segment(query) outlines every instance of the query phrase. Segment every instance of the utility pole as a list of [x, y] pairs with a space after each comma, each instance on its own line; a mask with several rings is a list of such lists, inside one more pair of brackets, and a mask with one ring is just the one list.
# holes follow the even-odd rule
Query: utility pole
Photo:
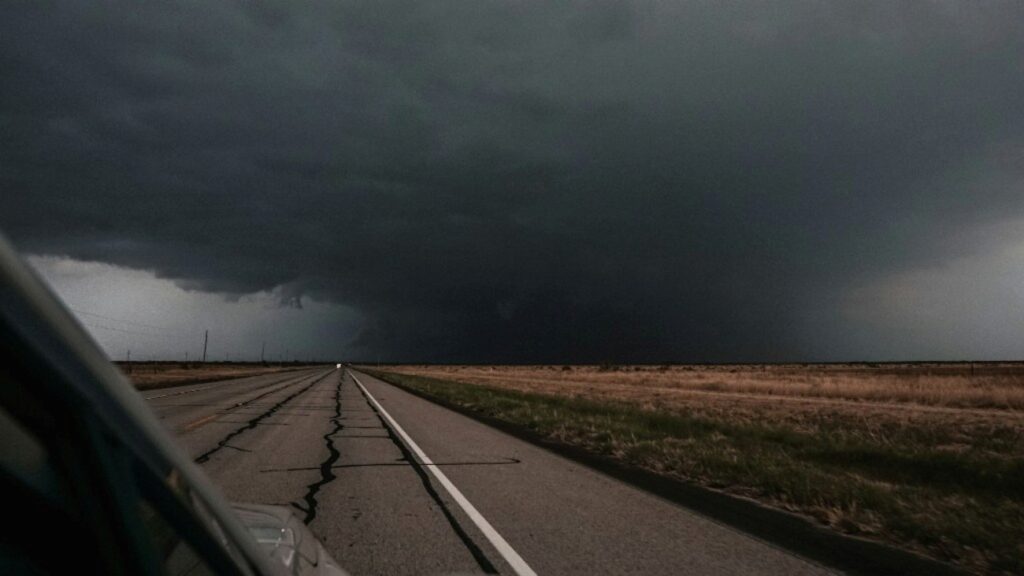
[[204, 337], [203, 358], [203, 362], [205, 363], [207, 359], [207, 355], [208, 333], [208, 328], [205, 332]]
[[130, 349], [128, 349], [127, 352], [126, 361], [128, 369], [128, 370], [129, 375], [132, 371], [132, 367], [130, 359]]
[[262, 344], [261, 351], [261, 355], [260, 360], [261, 364], [266, 362], [265, 361], [265, 340]]

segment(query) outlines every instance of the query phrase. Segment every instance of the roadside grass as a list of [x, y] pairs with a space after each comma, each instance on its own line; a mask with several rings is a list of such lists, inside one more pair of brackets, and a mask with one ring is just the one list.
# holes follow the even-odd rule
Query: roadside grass
[[481, 366], [402, 366], [397, 372], [422, 372], [426, 375], [466, 382], [511, 386], [526, 391], [544, 391], [553, 385], [575, 388], [590, 396], [595, 392], [617, 399], [638, 395], [650, 396], [652, 389], [666, 395], [681, 395], [730, 393], [779, 397], [878, 403], [911, 404], [940, 407], [1018, 410], [1024, 409], [1024, 364], [1011, 362], [991, 363], [841, 364], [825, 365], [791, 364], [769, 365], [665, 365]]
[[978, 574], [1024, 574], [1024, 436], [1017, 426], [988, 424], [977, 430], [955, 426], [917, 425], [896, 419], [875, 422], [861, 415], [827, 411], [779, 418], [739, 410], [704, 410], [682, 406], [655, 409], [629, 402], [520, 391], [421, 376], [363, 369], [372, 375], [445, 401], [530, 430], [548, 439], [584, 448], [590, 452], [669, 477], [685, 480], [808, 516], [841, 532], [874, 539], [951, 562]]

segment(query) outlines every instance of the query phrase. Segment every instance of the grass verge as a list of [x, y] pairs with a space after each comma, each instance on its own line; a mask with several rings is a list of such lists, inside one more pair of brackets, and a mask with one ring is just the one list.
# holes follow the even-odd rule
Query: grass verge
[[956, 428], [920, 427], [862, 421], [835, 413], [810, 423], [768, 418], [732, 418], [727, 411], [707, 412], [682, 408], [656, 410], [630, 403], [535, 393], [413, 375], [367, 370], [370, 374], [481, 415], [527, 429], [540, 437], [574, 446], [629, 466], [755, 500], [809, 517], [840, 532], [876, 540], [946, 561], [978, 574], [1024, 574], [1024, 458], [1020, 458], [1021, 439], [1014, 428], [993, 427], [965, 448], [945, 449], [962, 434]]

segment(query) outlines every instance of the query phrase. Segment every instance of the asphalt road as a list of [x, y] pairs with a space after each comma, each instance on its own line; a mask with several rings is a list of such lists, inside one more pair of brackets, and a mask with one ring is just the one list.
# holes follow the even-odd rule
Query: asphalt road
[[143, 394], [161, 420], [231, 500], [293, 506], [336, 559], [353, 574], [571, 574], [804, 575], [833, 573], [825, 568], [597, 472], [416, 397], [369, 376], [330, 367], [158, 390]]

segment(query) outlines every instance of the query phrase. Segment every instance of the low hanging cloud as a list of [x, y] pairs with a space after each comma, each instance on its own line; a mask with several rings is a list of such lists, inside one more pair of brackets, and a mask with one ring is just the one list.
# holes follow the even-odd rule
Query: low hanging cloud
[[[349, 350], [398, 359], [489, 361], [767, 360], [847, 357], [862, 352], [844, 339], [845, 296], [891, 277], [983, 255], [1020, 241], [1024, 209], [1024, 11], [1019, 3], [923, 2], [880, 6], [843, 1], [755, 6], [745, 2], [572, 2], [550, 5], [495, 2], [112, 2], [97, 6], [72, 1], [0, 6], [0, 147], [1, 227], [23, 251], [146, 269], [192, 290], [237, 295], [278, 290], [283, 304], [299, 305], [305, 297], [352, 307], [364, 320]], [[937, 349], [925, 339], [900, 349], [926, 357]], [[892, 336], [900, 328], [881, 322], [872, 329]]]

